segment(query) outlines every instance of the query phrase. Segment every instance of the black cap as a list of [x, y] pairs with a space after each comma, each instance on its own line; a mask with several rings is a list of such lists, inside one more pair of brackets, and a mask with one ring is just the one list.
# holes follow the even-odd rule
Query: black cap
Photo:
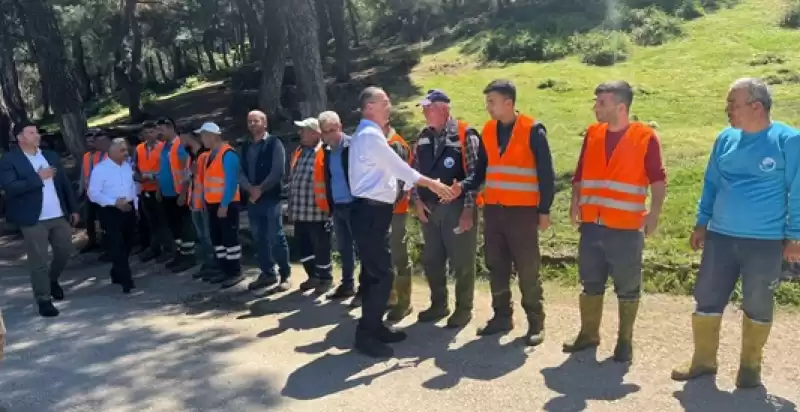
[[15, 124], [12, 131], [13, 132], [13, 136], [17, 136], [21, 134], [25, 128], [30, 127], [36, 127], [38, 132], [38, 128], [34, 123], [30, 122], [21, 122]]
[[142, 123], [142, 129], [149, 129], [156, 128], [156, 122], [152, 120], [147, 120]]
[[419, 102], [416, 106], [427, 106], [433, 103], [439, 102], [446, 103], [452, 102], [445, 92], [439, 89], [433, 89], [428, 91], [424, 99]]
[[167, 116], [162, 116], [156, 120], [156, 125], [170, 125], [174, 127], [176, 127], [176, 125], [173, 119]]

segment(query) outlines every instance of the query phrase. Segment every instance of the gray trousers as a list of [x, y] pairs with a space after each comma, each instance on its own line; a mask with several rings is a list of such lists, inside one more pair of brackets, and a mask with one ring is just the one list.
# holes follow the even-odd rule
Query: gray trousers
[[634, 300], [640, 298], [642, 283], [642, 259], [644, 243], [644, 235], [641, 231], [612, 229], [605, 226], [592, 223], [585, 223], [580, 225], [579, 256], [578, 261], [580, 278], [583, 288], [583, 293], [590, 296], [603, 295], [609, 275], [613, 279], [616, 296], [622, 300]]
[[390, 230], [390, 247], [392, 259], [392, 263], [397, 276], [401, 277], [406, 276], [411, 276], [411, 265], [408, 253], [406, 234], [408, 229], [406, 227], [407, 213], [401, 214], [393, 214]]
[[[21, 227], [27, 255], [27, 264], [29, 268], [34, 296], [36, 300], [47, 301], [51, 300], [51, 282], [57, 281], [61, 274], [74, 250], [71, 238], [73, 231], [66, 219], [61, 217], [38, 222], [34, 226]], [[53, 254], [52, 261], [48, 264], [48, 246], [52, 246]]]
[[478, 217], [476, 208], [473, 212], [474, 224], [473, 229], [457, 235], [453, 230], [458, 227], [461, 214], [463, 210], [463, 202], [457, 201], [452, 203], [429, 206], [431, 210], [427, 223], [423, 224], [424, 247], [422, 261], [425, 273], [431, 292], [431, 300], [432, 306], [448, 306], [448, 297], [446, 276], [448, 262], [450, 270], [456, 281], [456, 307], [462, 310], [471, 310], [473, 306]]

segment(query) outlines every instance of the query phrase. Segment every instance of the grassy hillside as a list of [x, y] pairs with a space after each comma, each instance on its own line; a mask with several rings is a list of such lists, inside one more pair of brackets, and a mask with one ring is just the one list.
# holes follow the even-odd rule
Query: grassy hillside
[[[411, 79], [422, 90], [436, 87], [445, 89], [454, 101], [454, 115], [480, 126], [487, 119], [481, 91], [494, 78], [511, 78], [518, 87], [519, 109], [540, 119], [550, 130], [550, 141], [560, 182], [553, 212], [554, 228], [542, 237], [543, 251], [555, 263], [546, 269], [549, 274], [574, 281], [575, 272], [571, 257], [576, 254], [577, 232], [568, 222], [569, 182], [582, 139], [580, 133], [593, 119], [593, 88], [600, 82], [611, 79], [626, 79], [638, 88], [631, 112], [641, 120], [657, 122], [669, 176], [669, 194], [659, 232], [648, 241], [645, 254], [648, 290], [688, 293], [691, 289], [699, 255], [688, 248], [687, 239], [692, 228], [704, 169], [710, 147], [717, 133], [727, 122], [724, 112], [726, 89], [737, 77], [754, 76], [769, 78], [775, 98], [774, 118], [800, 126], [800, 32], [780, 28], [778, 24], [784, 14], [786, 3], [780, 0], [745, 0], [736, 6], [684, 23], [682, 36], [657, 47], [631, 46], [625, 61], [609, 67], [590, 66], [582, 63], [580, 55], [546, 63], [526, 63], [503, 65], [482, 63], [479, 54], [464, 52], [478, 48], [457, 44], [437, 53], [425, 55], [411, 73]], [[800, 286], [783, 284], [779, 293], [781, 303], [800, 303]], [[398, 109], [411, 117], [414, 124], [422, 124], [423, 120], [412, 100], [396, 103]]]

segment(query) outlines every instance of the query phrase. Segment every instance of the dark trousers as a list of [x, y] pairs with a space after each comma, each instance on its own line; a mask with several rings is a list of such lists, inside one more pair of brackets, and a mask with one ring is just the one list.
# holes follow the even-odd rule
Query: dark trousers
[[196, 237], [189, 208], [185, 205], [182, 206], [177, 203], [178, 197], [162, 197], [161, 203], [167, 224], [174, 240], [175, 247], [178, 253], [183, 256], [194, 256], [195, 242]]
[[142, 199], [139, 199], [139, 212], [137, 215], [137, 228], [139, 245], [141, 246], [143, 250], [150, 248], [151, 242], [151, 232], [147, 216], [143, 211]]
[[328, 222], [295, 222], [295, 233], [297, 237], [301, 261], [309, 277], [324, 281], [330, 281], [332, 277], [331, 251], [332, 247], [332, 239], [330, 227]]
[[141, 207], [140, 211], [144, 212], [149, 227], [150, 241], [150, 248], [153, 252], [160, 253], [171, 253], [173, 250], [172, 236], [169, 229], [164, 215], [164, 211], [154, 192], [143, 192], [140, 197]]
[[[87, 200], [85, 204], [85, 217], [86, 231], [89, 243], [97, 243], [97, 234], [96, 223], [99, 219], [98, 210], [100, 206], [94, 203]], [[102, 222], [101, 227], [102, 229]]]
[[626, 230], [612, 229], [595, 223], [585, 223], [580, 226], [580, 236], [578, 252], [579, 277], [583, 287], [583, 293], [590, 296], [600, 296], [604, 294], [609, 274], [613, 280], [615, 292], [619, 300], [638, 300], [641, 294], [642, 278], [642, 256], [644, 245], [644, 233], [638, 230]]
[[539, 275], [540, 261], [540, 253], [538, 241], [538, 209], [534, 207], [507, 207], [499, 205], [487, 205], [484, 209], [484, 226], [485, 256], [487, 267], [490, 273], [490, 286], [492, 294], [492, 305], [496, 317], [510, 317], [512, 313], [511, 287], [512, 263], [517, 272], [520, 291], [522, 296], [522, 306], [526, 313], [529, 322], [539, 322], [540, 326], [544, 324], [543, 294], [541, 280]]
[[133, 245], [134, 231], [136, 223], [136, 214], [134, 210], [124, 212], [113, 206], [100, 208], [99, 212], [103, 226], [106, 232], [106, 247], [111, 258], [112, 264], [111, 275], [113, 280], [119, 283], [123, 286], [131, 286], [133, 283], [132, 276], [129, 264], [129, 256]]
[[251, 203], [247, 205], [249, 223], [255, 243], [256, 253], [261, 271], [267, 275], [275, 277], [275, 268], [276, 262], [281, 280], [289, 279], [291, 271], [289, 260], [289, 249], [283, 226], [283, 220], [280, 199], [273, 199], [261, 197], [256, 203]]
[[393, 205], [380, 203], [368, 200], [358, 199], [353, 203], [351, 211], [351, 225], [355, 242], [358, 248], [362, 266], [363, 275], [360, 286], [362, 294], [362, 316], [358, 328], [368, 332], [375, 332], [383, 326], [382, 321], [391, 292], [394, 277], [390, 247], [389, 231], [391, 226], [393, 214]]
[[350, 220], [350, 214], [351, 212], [349, 204], [338, 204], [334, 206], [333, 215], [333, 219], [334, 231], [336, 239], [336, 247], [341, 260], [342, 284], [348, 286], [354, 286], [354, 280], [355, 260], [356, 256], [354, 242]]
[[239, 241], [239, 228], [240, 206], [239, 202], [233, 202], [228, 205], [227, 214], [223, 217], [218, 216], [220, 204], [211, 204], [207, 205], [208, 211], [210, 239], [217, 260], [218, 266], [223, 273], [229, 277], [233, 277], [238, 276], [241, 272], [240, 260], [242, 253], [242, 248]]

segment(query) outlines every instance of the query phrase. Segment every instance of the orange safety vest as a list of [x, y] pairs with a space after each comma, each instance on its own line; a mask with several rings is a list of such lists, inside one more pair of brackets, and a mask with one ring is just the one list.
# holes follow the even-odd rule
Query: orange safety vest
[[579, 194], [580, 217], [582, 222], [597, 223], [613, 229], [637, 230], [643, 227], [646, 213], [646, 201], [649, 183], [645, 166], [645, 158], [650, 140], [654, 135], [653, 129], [639, 122], [633, 122], [617, 145], [608, 161], [606, 155], [606, 141], [607, 123], [595, 123], [588, 127], [585, 139], [585, 149], [583, 157]]
[[331, 209], [327, 197], [327, 193], [325, 181], [325, 166], [324, 168], [325, 151], [321, 149], [316, 152], [314, 164], [313, 178], [314, 186], [315, 203], [323, 212], [330, 213]]
[[198, 155], [195, 164], [195, 169], [192, 175], [192, 189], [188, 194], [187, 204], [189, 204], [191, 210], [198, 211], [203, 210], [205, 205], [204, 202], [205, 198], [203, 186], [206, 162], [210, 152], [206, 151]]
[[[465, 174], [468, 172], [467, 167], [467, 159], [466, 148], [467, 142], [466, 140], [469, 127], [467, 122], [459, 120], [457, 121], [458, 129], [458, 136], [460, 145], [462, 149], [462, 167]], [[476, 197], [475, 202], [477, 207], [483, 207], [484, 203], [485, 203], [483, 194], [479, 192]]]
[[[389, 137], [387, 141], [389, 145], [397, 143], [401, 145], [408, 154], [407, 164], [411, 165], [413, 161], [413, 153], [407, 143], [397, 132], [392, 129], [392, 133]], [[393, 211], [394, 214], [404, 214], [408, 211], [410, 202], [410, 191], [404, 194], [397, 203]]]
[[[208, 154], [202, 160], [202, 186], [205, 202], [208, 204], [218, 204], [222, 202], [225, 180], [225, 175], [223, 165], [223, 157], [229, 151], [233, 151], [232, 147], [226, 143], [219, 148], [213, 160], [208, 165], [208, 160], [210, 156], [210, 152], [205, 152]], [[238, 184], [232, 201], [240, 201], [240, 196]]]
[[[145, 141], [137, 146], [136, 150], [137, 168], [141, 174], [149, 173], [157, 175], [160, 168], [160, 164], [161, 152], [163, 148], [163, 142], [157, 142], [153, 149], [148, 152]], [[141, 182], [141, 189], [144, 191], [158, 191], [158, 183], [154, 179], [153, 181]]]
[[530, 148], [530, 133], [536, 122], [534, 118], [519, 113], [513, 126], [511, 137], [504, 152], [501, 157], [497, 135], [497, 120], [492, 120], [487, 122], [484, 127], [482, 135], [488, 161], [484, 194], [484, 199], [486, 204], [509, 206], [524, 206], [533, 207], [538, 206], [540, 198], [538, 179], [535, 157]]
[[172, 141], [169, 153], [169, 162], [174, 184], [174, 188], [177, 194], [180, 195], [183, 189], [185, 183], [187, 162], [181, 160], [179, 157], [180, 137], [175, 137]]
[[83, 173], [84, 191], [88, 190], [89, 179], [92, 171], [94, 167], [101, 161], [107, 159], [107, 154], [104, 154], [98, 151], [94, 151], [92, 152], [88, 152], [83, 155], [82, 163], [83, 165]]

